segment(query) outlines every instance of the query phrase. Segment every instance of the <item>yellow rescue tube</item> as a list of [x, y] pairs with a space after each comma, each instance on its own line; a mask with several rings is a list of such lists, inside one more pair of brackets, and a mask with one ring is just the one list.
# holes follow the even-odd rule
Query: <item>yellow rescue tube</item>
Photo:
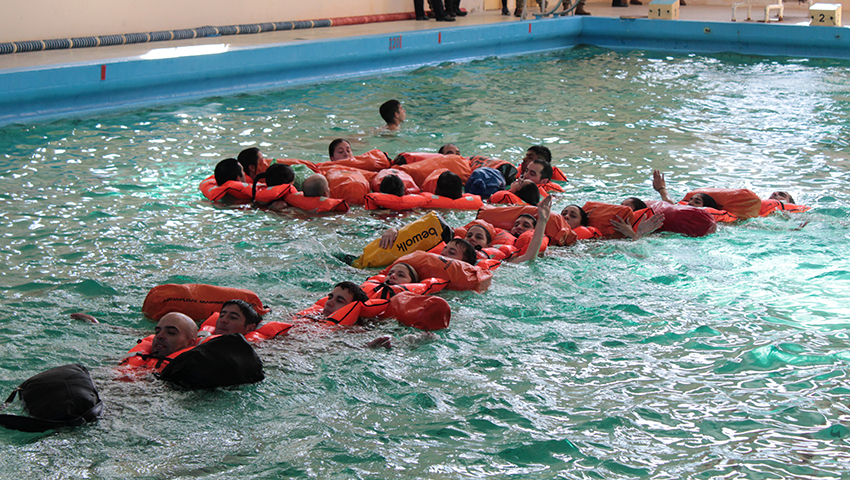
[[361, 256], [351, 264], [356, 268], [383, 267], [389, 265], [398, 258], [413, 251], [420, 250], [428, 250], [443, 241], [443, 234], [444, 226], [436, 213], [432, 212], [399, 230], [397, 239], [392, 247], [388, 249], [380, 248], [380, 238], [373, 241], [365, 247]]

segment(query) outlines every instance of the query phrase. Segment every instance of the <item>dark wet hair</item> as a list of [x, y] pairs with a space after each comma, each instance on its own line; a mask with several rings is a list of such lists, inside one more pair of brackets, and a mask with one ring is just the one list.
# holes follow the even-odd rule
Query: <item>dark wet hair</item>
[[389, 174], [382, 179], [379, 189], [380, 193], [388, 194], [398, 196], [403, 196], [405, 193], [405, 187], [403, 182], [397, 175]]
[[345, 139], [342, 138], [338, 138], [334, 140], [329, 144], [329, 157], [333, 157], [333, 153], [336, 147], [340, 144], [344, 142], [349, 144], [349, 146], [351, 145], [349, 141]]
[[450, 144], [446, 144], [442, 145], [438, 151], [439, 154], [445, 154], [445, 149], [450, 145], [454, 145], [456, 148], [456, 145], [452, 144], [448, 143]]
[[783, 191], [778, 191], [775, 193], [781, 193], [787, 196], [788, 198], [788, 203], [791, 204], [796, 205], [796, 203], [792, 196], [791, 197], [790, 193]]
[[585, 210], [581, 207], [577, 205], [573, 204], [571, 204], [564, 208], [562, 212], [566, 210], [566, 208], [571, 207], [575, 207], [579, 210], [580, 218], [580, 226], [588, 226], [589, 222], [589, 218], [588, 215]]
[[477, 252], [474, 246], [466, 240], [462, 238], [456, 237], [447, 243], [451, 243], [453, 242], [461, 246], [463, 251], [462, 258], [463, 261], [472, 265], [475, 265], [477, 262]]
[[292, 184], [295, 177], [294, 171], [290, 165], [274, 163], [265, 172], [255, 175], [252, 191], [252, 197], [256, 197], [256, 186], [261, 180], [265, 180], [267, 187], [273, 187], [286, 184]]
[[539, 158], [531, 162], [531, 164], [536, 164], [541, 166], [541, 178], [551, 180], [553, 173], [553, 168], [550, 163], [542, 159]]
[[636, 210], [635, 211], [644, 209], [648, 208], [648, 207], [645, 202], [644, 202], [640, 199], [636, 197], [629, 197], [624, 200], [624, 204], [626, 201], [631, 202], [634, 207], [633, 210]]
[[250, 166], [257, 167], [260, 150], [256, 147], [252, 147], [243, 150], [239, 154], [237, 158], [238, 162], [242, 165], [244, 172], [248, 172]]
[[237, 306], [245, 317], [245, 325], [259, 325], [263, 318], [257, 312], [252, 305], [245, 301], [240, 299], [233, 299], [223, 303], [222, 309], [226, 306], [233, 305]]
[[717, 209], [721, 209], [721, 206], [717, 203], [715, 199], [709, 195], [704, 193], [698, 193], [693, 195], [695, 196], [693, 197], [700, 196], [704, 205], [702, 206]]
[[227, 181], [238, 180], [240, 174], [243, 170], [239, 162], [233, 158], [228, 158], [223, 160], [222, 160], [216, 165], [214, 173], [216, 183], [220, 186], [227, 182]]
[[456, 174], [450, 171], [445, 171], [438, 178], [435, 189], [435, 194], [437, 195], [446, 197], [454, 200], [462, 197], [464, 187], [462, 179]]
[[352, 293], [353, 301], [358, 302], [365, 302], [369, 300], [367, 294], [356, 284], [352, 282], [348, 281], [344, 281], [335, 285], [334, 289], [338, 287], [348, 291], [351, 295]]
[[401, 104], [398, 100], [392, 99], [385, 102], [380, 106], [379, 111], [381, 116], [387, 124], [393, 123], [395, 115], [399, 110]]
[[535, 145], [528, 148], [527, 151], [530, 151], [536, 154], [539, 158], [544, 160], [550, 163], [552, 158], [551, 151], [547, 147], [540, 145]]
[[537, 205], [540, 200], [540, 193], [539, 189], [537, 185], [532, 183], [528, 183], [521, 187], [516, 193], [517, 196], [525, 202], [530, 205]]

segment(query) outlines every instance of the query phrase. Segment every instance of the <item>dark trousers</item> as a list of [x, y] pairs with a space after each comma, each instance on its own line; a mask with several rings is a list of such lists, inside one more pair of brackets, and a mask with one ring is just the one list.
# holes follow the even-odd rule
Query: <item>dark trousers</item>
[[[432, 0], [432, 7], [434, 14], [436, 18], [441, 18], [445, 16], [445, 11], [442, 4], [442, 0]], [[424, 0], [414, 0], [414, 4], [415, 14], [418, 18], [425, 15], [424, 6]]]

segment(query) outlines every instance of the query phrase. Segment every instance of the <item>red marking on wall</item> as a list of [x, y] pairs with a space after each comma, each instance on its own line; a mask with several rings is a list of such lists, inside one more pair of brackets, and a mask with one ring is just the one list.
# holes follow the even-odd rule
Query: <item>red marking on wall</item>
[[529, 33], [531, 33], [532, 27], [531, 23], [529, 23], [528, 27]]
[[401, 49], [402, 47], [402, 36], [400, 35], [398, 36], [389, 38], [389, 50]]
[[438, 44], [441, 43], [441, 32], [438, 32]]
[[106, 79], [106, 65], [101, 65], [101, 79], [102, 81]]

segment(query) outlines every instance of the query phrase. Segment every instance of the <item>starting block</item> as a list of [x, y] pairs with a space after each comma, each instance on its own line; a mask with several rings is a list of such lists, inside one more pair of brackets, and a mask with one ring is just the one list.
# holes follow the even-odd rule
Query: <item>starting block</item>
[[841, 26], [842, 24], [841, 18], [842, 10], [842, 4], [837, 4], [817, 3], [810, 6], [809, 11], [809, 17], [812, 19], [810, 25], [815, 26]]
[[648, 19], [656, 19], [679, 20], [679, 9], [680, 5], [679, 0], [652, 0], [649, 5], [648, 10]]

